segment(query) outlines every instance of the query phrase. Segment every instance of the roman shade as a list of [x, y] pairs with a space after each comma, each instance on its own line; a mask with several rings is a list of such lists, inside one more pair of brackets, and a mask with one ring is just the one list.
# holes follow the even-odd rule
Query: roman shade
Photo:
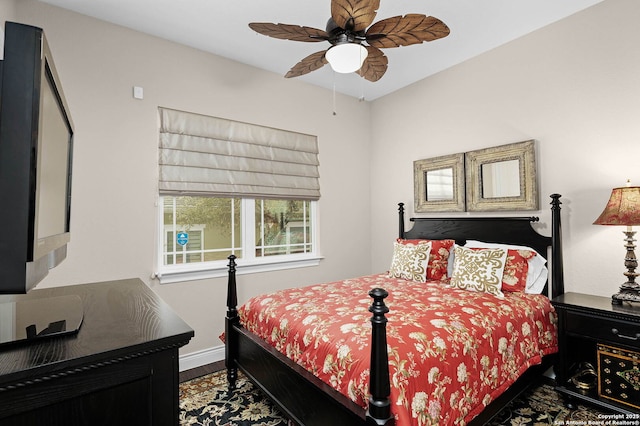
[[187, 195], [318, 200], [320, 196], [319, 185], [317, 136], [309, 135], [214, 117], [159, 107], [160, 119], [159, 163], [159, 190], [161, 195]]

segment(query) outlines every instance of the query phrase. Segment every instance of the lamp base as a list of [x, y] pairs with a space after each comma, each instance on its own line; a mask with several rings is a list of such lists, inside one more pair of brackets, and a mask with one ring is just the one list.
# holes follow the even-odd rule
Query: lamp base
[[637, 283], [633, 282], [634, 283], [625, 283], [620, 287], [620, 291], [612, 296], [612, 304], [616, 305], [620, 305], [624, 302], [633, 302], [640, 303], [640, 287]]
[[620, 291], [612, 296], [612, 304], [616, 305], [620, 305], [624, 302], [633, 302], [640, 303], [640, 284], [636, 283], [635, 280], [640, 274], [636, 273], [635, 270], [638, 266], [637, 258], [634, 251], [635, 247], [634, 242], [637, 241], [633, 238], [636, 233], [629, 228], [623, 233], [626, 235], [625, 244], [626, 249], [625, 264], [627, 271], [623, 274], [627, 277], [627, 281], [620, 286]]

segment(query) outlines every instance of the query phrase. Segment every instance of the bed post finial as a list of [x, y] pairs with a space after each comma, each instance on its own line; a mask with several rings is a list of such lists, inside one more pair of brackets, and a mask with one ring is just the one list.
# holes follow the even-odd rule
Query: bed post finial
[[395, 422], [391, 414], [391, 404], [389, 399], [390, 389], [386, 331], [387, 318], [384, 315], [389, 312], [389, 308], [385, 305], [384, 300], [388, 295], [387, 291], [381, 288], [375, 288], [369, 291], [369, 295], [374, 299], [372, 304], [368, 310], [374, 314], [371, 318], [372, 328], [371, 354], [370, 369], [370, 395], [366, 418], [367, 424], [380, 426], [385, 425], [391, 425]]
[[236, 261], [235, 263], [236, 256], [232, 254], [233, 255], [228, 256], [229, 263], [228, 264], [228, 284], [227, 303], [228, 311], [233, 311], [237, 313], [237, 299], [236, 276], [235, 277], [236, 269]]
[[238, 370], [236, 360], [238, 356], [238, 343], [236, 339], [236, 333], [231, 330], [233, 326], [239, 324], [239, 318], [237, 308], [236, 268], [236, 256], [232, 254], [228, 258], [229, 262], [228, 267], [227, 312], [225, 319], [225, 365], [227, 369], [227, 377], [229, 384], [229, 390], [234, 389], [238, 375]]
[[398, 237], [400, 238], [404, 238], [404, 203], [398, 203], [399, 219], [399, 233]]
[[552, 228], [552, 241], [551, 245], [552, 249], [552, 265], [551, 263], [552, 271], [552, 299], [564, 293], [563, 259], [562, 254], [562, 246], [561, 241], [562, 237], [561, 232], [561, 217], [560, 213], [561, 209], [560, 205], [562, 204], [560, 200], [561, 195], [556, 193], [557, 194], [551, 194]]

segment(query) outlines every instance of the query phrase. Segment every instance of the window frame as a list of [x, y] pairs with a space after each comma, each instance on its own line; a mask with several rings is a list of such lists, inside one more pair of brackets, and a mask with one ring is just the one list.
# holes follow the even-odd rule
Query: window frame
[[[240, 275], [314, 266], [318, 265], [323, 258], [320, 254], [319, 233], [319, 201], [310, 200], [309, 208], [311, 231], [311, 252], [257, 257], [255, 253], [255, 205], [256, 199], [239, 197], [241, 201], [241, 222], [242, 236], [241, 240], [243, 257], [237, 260], [238, 266], [236, 273]], [[164, 233], [167, 232], [164, 223], [164, 197], [173, 197], [160, 195], [157, 201], [157, 256], [155, 277], [159, 280], [161, 284], [223, 277], [228, 275], [228, 260], [211, 261], [205, 262], [164, 265]]]

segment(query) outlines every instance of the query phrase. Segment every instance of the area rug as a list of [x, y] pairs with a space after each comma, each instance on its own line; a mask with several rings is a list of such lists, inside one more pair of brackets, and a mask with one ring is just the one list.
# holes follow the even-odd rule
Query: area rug
[[[181, 383], [180, 388], [180, 417], [181, 425], [211, 426], [215, 425], [228, 426], [289, 426], [288, 421], [273, 405], [244, 375], [240, 374], [237, 383], [237, 391], [229, 395], [227, 388], [226, 371], [221, 371]], [[525, 393], [502, 410], [489, 425], [495, 426], [500, 425], [522, 426], [529, 425], [533, 426], [577, 424], [589, 424], [589, 420], [597, 420], [600, 412], [583, 406], [570, 410], [564, 406], [562, 398], [550, 385], [540, 385]]]

